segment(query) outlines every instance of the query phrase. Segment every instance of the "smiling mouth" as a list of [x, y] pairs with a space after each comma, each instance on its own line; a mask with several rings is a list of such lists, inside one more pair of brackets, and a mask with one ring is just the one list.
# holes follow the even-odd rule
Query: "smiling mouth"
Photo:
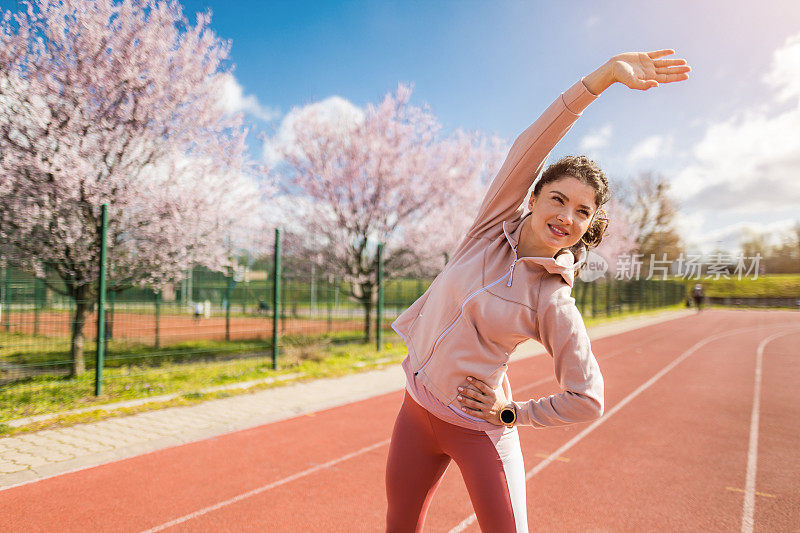
[[559, 237], [563, 237], [568, 235], [568, 232], [563, 232], [565, 231], [560, 230], [549, 224], [548, 225], [549, 228], [553, 234]]

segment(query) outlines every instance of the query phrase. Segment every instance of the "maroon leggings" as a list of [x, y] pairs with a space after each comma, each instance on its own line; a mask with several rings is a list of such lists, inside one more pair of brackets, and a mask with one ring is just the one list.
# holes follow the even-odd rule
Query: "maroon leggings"
[[497, 430], [487, 432], [468, 429], [441, 420], [419, 405], [406, 391], [402, 406], [395, 422], [390, 445], [385, 476], [388, 504], [386, 532], [422, 532], [427, 511], [435, 491], [452, 459], [456, 462], [462, 474], [481, 529], [487, 532], [527, 532], [525, 472], [517, 429], [498, 426]]

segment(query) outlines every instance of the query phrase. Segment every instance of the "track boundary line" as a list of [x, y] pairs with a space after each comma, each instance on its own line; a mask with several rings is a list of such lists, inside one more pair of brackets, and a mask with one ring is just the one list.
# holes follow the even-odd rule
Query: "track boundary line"
[[754, 381], [753, 406], [752, 408], [746, 474], [746, 481], [743, 505], [741, 533], [752, 533], [754, 526], [755, 496], [758, 450], [758, 442], [760, 411], [760, 402], [763, 353], [766, 346], [774, 339], [795, 333], [798, 331], [776, 333], [764, 339], [759, 345], [756, 352], [756, 365]]
[[[638, 347], [649, 343], [653, 341], [653, 339], [649, 339], [647, 340], [628, 347], [619, 349], [612, 352], [601, 357], [598, 353], [596, 355], [598, 362], [605, 361], [626, 351], [632, 348]], [[522, 392], [555, 379], [553, 375], [548, 375], [548, 377], [540, 379], [532, 383], [517, 388], [516, 393]], [[661, 339], [669, 336], [669, 334], [665, 334], [656, 338]], [[531, 359], [533, 356], [523, 359], [524, 360]], [[546, 352], [536, 355], [544, 355], [548, 352]]]
[[[608, 413], [592, 423], [582, 431], [540, 462], [526, 474], [526, 482], [530, 479], [580, 441], [642, 392], [648, 388], [690, 355], [705, 345], [718, 339], [754, 330], [763, 330], [764, 326], [751, 326], [718, 333], [701, 340], [685, 351], [679, 356], [615, 405]], [[464, 530], [477, 519], [474, 513], [451, 529], [449, 533], [458, 533]], [[796, 331], [783, 332], [780, 334], [788, 334]], [[788, 327], [793, 327], [787, 324]]]
[[389, 443], [391, 439], [387, 439], [368, 446], [356, 451], [305, 470], [226, 500], [172, 520], [144, 531], [141, 533], [154, 533], [195, 518], [258, 494], [316, 472], [377, 448]]

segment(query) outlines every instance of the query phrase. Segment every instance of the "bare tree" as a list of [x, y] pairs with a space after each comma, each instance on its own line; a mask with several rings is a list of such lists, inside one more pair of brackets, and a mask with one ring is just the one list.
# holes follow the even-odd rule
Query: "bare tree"
[[746, 257], [753, 257], [760, 255], [760, 264], [766, 273], [800, 273], [800, 223], [796, 223], [791, 229], [779, 236], [780, 242], [775, 242], [775, 237], [772, 233], [748, 231], [744, 235], [740, 245], [742, 253]]
[[685, 249], [674, 224], [678, 208], [677, 203], [669, 194], [669, 183], [663, 175], [646, 172], [640, 174], [622, 187], [620, 193], [621, 201], [628, 211], [629, 218], [636, 231], [636, 241], [639, 253], [643, 254], [645, 264], [650, 261], [651, 256], [658, 260], [662, 260], [666, 254], [666, 260], [675, 260]]

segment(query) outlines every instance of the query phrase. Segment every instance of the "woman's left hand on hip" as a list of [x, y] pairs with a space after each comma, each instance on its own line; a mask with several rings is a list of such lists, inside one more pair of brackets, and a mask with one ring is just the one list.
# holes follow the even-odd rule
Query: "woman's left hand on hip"
[[499, 412], [509, 403], [502, 388], [493, 389], [484, 382], [472, 376], [468, 376], [466, 383], [458, 387], [458, 394], [457, 399], [461, 405], [461, 409], [468, 414], [485, 420], [495, 425], [499, 426], [503, 425], [499, 417]]

